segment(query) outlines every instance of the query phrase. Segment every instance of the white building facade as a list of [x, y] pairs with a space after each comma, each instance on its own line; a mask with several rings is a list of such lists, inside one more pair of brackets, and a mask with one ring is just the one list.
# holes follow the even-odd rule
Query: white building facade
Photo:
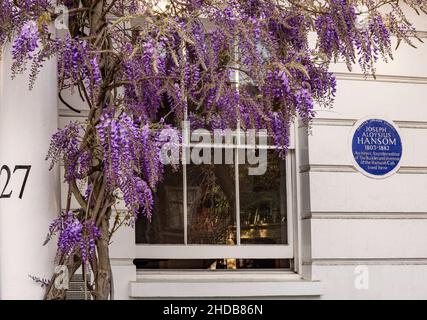
[[[293, 128], [291, 147], [287, 160], [283, 163], [277, 162], [270, 176], [278, 178], [268, 187], [247, 188], [246, 184], [253, 186], [259, 182], [243, 178], [238, 166], [233, 167], [233, 203], [229, 204], [234, 220], [227, 226], [218, 223], [198, 234], [194, 233], [196, 221], [191, 203], [197, 201], [197, 182], [191, 168], [185, 168], [165, 186], [165, 195], [159, 195], [159, 213], [168, 223], [152, 221], [156, 227], [145, 224], [136, 228], [124, 227], [113, 237], [111, 252], [116, 299], [192, 298], [363, 299], [427, 299], [427, 45], [421, 43], [417, 49], [401, 45], [392, 62], [378, 64], [376, 79], [366, 77], [356, 68], [351, 73], [340, 63], [332, 66], [338, 80], [337, 98], [333, 110], [319, 110], [310, 130], [296, 123]], [[29, 276], [49, 277], [53, 270], [55, 245], [42, 246], [50, 221], [65, 203], [67, 189], [62, 182], [63, 172], [48, 171], [48, 163], [44, 160], [51, 134], [70, 121], [84, 118], [86, 112], [74, 113], [57, 100], [55, 62], [48, 64], [31, 92], [27, 92], [27, 78], [23, 76], [9, 82], [8, 56], [1, 63], [0, 100], [0, 217], [0, 299], [40, 299], [44, 293]], [[356, 168], [350, 144], [356, 123], [365, 118], [386, 119], [395, 124], [402, 140], [402, 158], [397, 172], [381, 180], [369, 177]], [[427, 39], [427, 18], [411, 15], [422, 38]], [[249, 214], [248, 202], [257, 208], [255, 218]], [[261, 219], [264, 211], [273, 212], [278, 217]], [[215, 230], [221, 226], [225, 228], [221, 239]], [[70, 96], [65, 98], [78, 105], [78, 97]], [[166, 235], [156, 239], [150, 231]], [[256, 198], [263, 198], [265, 203], [257, 205]], [[118, 205], [118, 214], [125, 208]]]

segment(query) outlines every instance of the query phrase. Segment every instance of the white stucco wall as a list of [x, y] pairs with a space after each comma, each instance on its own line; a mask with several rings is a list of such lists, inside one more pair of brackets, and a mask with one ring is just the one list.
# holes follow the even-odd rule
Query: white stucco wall
[[[332, 110], [320, 110], [307, 139], [302, 138], [300, 148], [307, 151], [301, 155], [302, 205], [302, 260], [305, 276], [322, 281], [324, 289], [323, 299], [357, 299], [376, 298], [385, 299], [402, 298], [425, 299], [427, 295], [427, 107], [427, 45], [419, 44], [418, 50], [401, 46], [395, 54], [395, 60], [387, 64], [380, 64], [377, 69], [377, 80], [365, 80], [356, 67], [350, 75], [340, 63], [333, 68], [339, 80], [336, 103]], [[358, 120], [371, 115], [382, 115], [394, 121], [400, 129], [403, 142], [403, 158], [400, 169], [395, 175], [381, 180], [371, 179], [356, 171], [352, 163], [349, 138], [353, 124]], [[368, 288], [357, 289], [355, 284], [360, 274], [356, 274], [358, 264], [369, 276]], [[427, 18], [417, 18], [418, 31], [427, 31]], [[305, 131], [301, 128], [299, 132], [302, 137]]]
[[[47, 61], [32, 91], [28, 91], [28, 74], [18, 76], [11, 82], [11, 64], [10, 47], [6, 47], [3, 59], [0, 63], [0, 168], [7, 166], [11, 173], [5, 194], [12, 192], [10, 197], [0, 199], [0, 299], [41, 299], [45, 291], [28, 276], [50, 279], [54, 268], [53, 264], [56, 250], [55, 240], [43, 247], [50, 224], [60, 210], [60, 202], [58, 170], [49, 171], [49, 162], [45, 160], [52, 134], [56, 132], [58, 124], [56, 60]], [[0, 171], [0, 193], [7, 182], [7, 169]], [[31, 166], [24, 189], [23, 188], [26, 172], [18, 166]]]

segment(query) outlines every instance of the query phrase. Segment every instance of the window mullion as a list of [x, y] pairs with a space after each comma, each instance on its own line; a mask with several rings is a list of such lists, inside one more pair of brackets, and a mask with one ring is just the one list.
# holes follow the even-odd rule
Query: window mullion
[[[188, 245], [188, 210], [187, 189], [187, 166], [185, 161], [183, 161], [183, 205], [184, 233], [184, 245]], [[186, 149], [184, 149], [184, 154], [185, 154], [186, 153]], [[183, 148], [187, 148], [186, 146]], [[184, 159], [185, 159], [185, 155], [184, 155]]]
[[[235, 150], [235, 200], [236, 206], [235, 210], [236, 214], [236, 241], [238, 246], [242, 245], [241, 244], [241, 231], [240, 208], [240, 203], [239, 168], [239, 150], [241, 142], [240, 135], [241, 134], [240, 129], [240, 121], [238, 118], [236, 126], [237, 126], [236, 131], [236, 144], [237, 146]], [[238, 69], [239, 53], [238, 44], [237, 40], [234, 45], [234, 49], [235, 63], [236, 68], [234, 74], [235, 78], [234, 80], [237, 92], [239, 93], [240, 81], [240, 73]]]
[[240, 212], [240, 196], [239, 175], [239, 165], [240, 131], [240, 121], [238, 121], [237, 126], [237, 146], [235, 149], [235, 200], [236, 206], [235, 210], [236, 214], [236, 237], [237, 245], [241, 245], [241, 233]]
[[[183, 159], [182, 163], [183, 167], [183, 204], [184, 208], [183, 213], [184, 217], [184, 245], [186, 246], [188, 243], [188, 200], [187, 196], [188, 192], [187, 187], [187, 163], [189, 160], [186, 155], [191, 156], [187, 152], [187, 147], [189, 151], [191, 140], [189, 136], [190, 130], [188, 119], [188, 97], [182, 93], [185, 98], [184, 117], [184, 137], [182, 137], [183, 141], [184, 148], [182, 149], [183, 155], [182, 154]], [[185, 61], [187, 57], [185, 48], [183, 45], [182, 49], [182, 53]], [[182, 83], [181, 86], [185, 86]]]

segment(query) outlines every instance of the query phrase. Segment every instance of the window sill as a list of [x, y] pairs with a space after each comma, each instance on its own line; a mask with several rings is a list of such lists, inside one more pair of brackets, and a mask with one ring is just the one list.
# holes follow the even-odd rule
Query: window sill
[[137, 277], [137, 281], [130, 283], [130, 298], [193, 298], [197, 297], [204, 298], [233, 298], [238, 297], [242, 298], [261, 297], [319, 297], [322, 293], [322, 284], [318, 281], [310, 281], [304, 280], [298, 275], [294, 273], [283, 271], [253, 271], [247, 272], [235, 271], [138, 271]]

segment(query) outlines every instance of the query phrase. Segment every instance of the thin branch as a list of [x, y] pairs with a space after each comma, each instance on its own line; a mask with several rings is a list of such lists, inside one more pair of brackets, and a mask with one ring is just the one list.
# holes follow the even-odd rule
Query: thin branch
[[110, 11], [114, 5], [117, 1], [118, 0], [112, 0], [110, 4], [102, 14], [101, 17], [101, 19], [104, 19], [105, 17]]
[[74, 112], [79, 113], [81, 113], [81, 111], [75, 108], [74, 108], [64, 100], [61, 94], [61, 92], [58, 92], [58, 96], [61, 102], [67, 107]]
[[73, 194], [76, 199], [83, 210], [86, 211], [87, 209], [87, 204], [83, 196], [78, 188], [75, 180], [73, 180], [69, 182], [70, 187]]

